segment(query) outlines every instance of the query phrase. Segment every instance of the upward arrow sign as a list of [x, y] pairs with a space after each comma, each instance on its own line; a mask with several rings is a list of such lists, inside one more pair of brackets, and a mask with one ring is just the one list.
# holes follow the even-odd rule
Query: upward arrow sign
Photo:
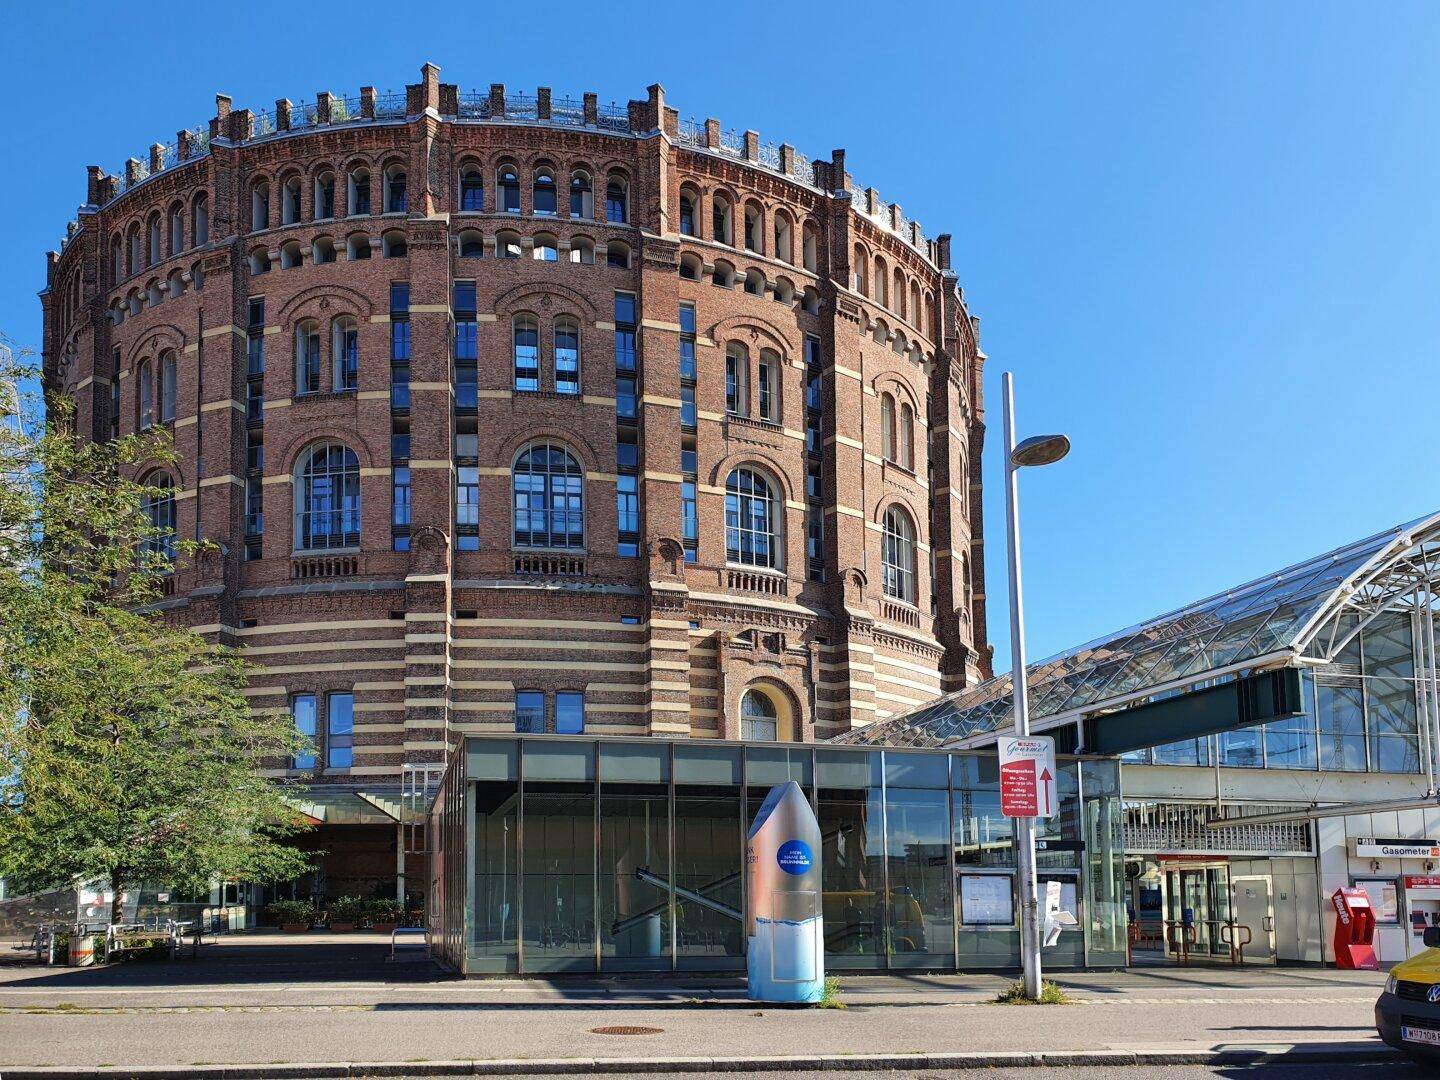
[[1048, 768], [1042, 770], [1039, 778], [1044, 800], [1044, 816], [1049, 816], [1051, 812], [1050, 801], [1050, 783], [1053, 778]]

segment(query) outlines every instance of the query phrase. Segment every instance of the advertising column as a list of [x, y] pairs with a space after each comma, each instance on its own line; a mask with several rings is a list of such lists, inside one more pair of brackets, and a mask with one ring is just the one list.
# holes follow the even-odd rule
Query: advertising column
[[817, 819], [797, 782], [789, 781], [770, 790], [755, 819], [747, 837], [748, 937], [747, 963], [749, 999], [779, 1002], [812, 1002], [821, 1000], [824, 989], [822, 912], [821, 907], [821, 837]]

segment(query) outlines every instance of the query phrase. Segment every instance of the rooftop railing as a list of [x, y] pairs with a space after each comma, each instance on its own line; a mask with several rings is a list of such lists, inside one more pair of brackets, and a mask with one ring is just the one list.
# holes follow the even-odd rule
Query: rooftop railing
[[[451, 89], [446, 115], [460, 122], [514, 122], [632, 134], [630, 111], [626, 104], [598, 104], [593, 98], [551, 97], [547, 89], [534, 94], [507, 91], [497, 84], [487, 91]], [[404, 90], [379, 92], [366, 87], [359, 96], [320, 95], [314, 102], [277, 102], [275, 108], [241, 113], [249, 125], [229, 112], [211, 123], [228, 138], [241, 143], [324, 127], [402, 120], [409, 115], [409, 98]], [[679, 120], [674, 142], [687, 148], [738, 158], [818, 190], [815, 161], [802, 153], [770, 141], [746, 147], [753, 135], [691, 118]], [[210, 150], [211, 126], [202, 126], [180, 133], [175, 142], [155, 145], [144, 158], [131, 158], [114, 177], [113, 196], [129, 191], [154, 175], [205, 156]], [[893, 232], [928, 257], [932, 253], [917, 224], [893, 207], [877, 201], [872, 213], [869, 188], [847, 179], [852, 207], [874, 224]]]

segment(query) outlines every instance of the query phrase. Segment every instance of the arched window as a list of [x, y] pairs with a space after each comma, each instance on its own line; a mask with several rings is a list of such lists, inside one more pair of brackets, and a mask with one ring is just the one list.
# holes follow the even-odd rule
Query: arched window
[[296, 378], [296, 392], [300, 394], [309, 393], [318, 393], [321, 389], [321, 346], [319, 324], [314, 320], [306, 319], [297, 324], [295, 332]]
[[538, 215], [555, 215], [558, 209], [556, 184], [553, 170], [547, 165], [536, 170], [534, 175], [532, 193], [533, 212]]
[[606, 220], [613, 223], [628, 223], [628, 183], [625, 177], [619, 174], [611, 174], [607, 180], [606, 191]]
[[335, 177], [333, 172], [327, 169], [316, 175], [313, 187], [313, 211], [312, 215], [315, 220], [327, 220], [335, 217]]
[[361, 531], [361, 491], [358, 459], [352, 450], [340, 443], [323, 443], [313, 448], [303, 457], [296, 484], [295, 547], [304, 550], [359, 546]]
[[513, 166], [505, 165], [498, 170], [498, 199], [500, 204], [496, 207], [499, 211], [518, 214], [520, 210], [520, 191], [517, 171]]
[[732, 207], [729, 198], [722, 193], [716, 193], [712, 199], [712, 228], [711, 239], [716, 242], [729, 245], [733, 244], [732, 213]]
[[889, 289], [886, 265], [883, 259], [877, 258], [875, 264], [873, 280], [874, 292], [872, 298], [878, 301], [882, 306], [889, 307]]
[[772, 350], [761, 349], [756, 370], [756, 404], [758, 416], [763, 420], [774, 422], [779, 421], [780, 383], [781, 361], [778, 354]]
[[261, 179], [251, 185], [251, 231], [260, 231], [268, 228], [269, 210], [269, 183]]
[[143, 430], [153, 425], [155, 421], [155, 374], [152, 362], [148, 359], [141, 362], [138, 369], [137, 384], [137, 428]]
[[143, 267], [143, 252], [139, 222], [134, 222], [129, 228], [127, 238], [128, 271], [132, 275], [138, 273]]
[[744, 213], [745, 229], [744, 241], [746, 250], [759, 253], [763, 252], [763, 211], [758, 204], [751, 202], [745, 205]]
[[161, 217], [157, 211], [149, 216], [147, 229], [148, 233], [149, 265], [153, 265], [161, 261], [164, 256], [162, 241]]
[[512, 321], [514, 387], [520, 391], [536, 391], [540, 389], [539, 372], [539, 345], [538, 322], [534, 316], [529, 314], [518, 314]]
[[914, 410], [908, 402], [903, 402], [900, 407], [899, 414], [898, 444], [899, 464], [908, 469], [914, 469], [914, 433], [915, 421]]
[[724, 260], [717, 260], [714, 264], [711, 277], [711, 281], [714, 286], [727, 289], [733, 288], [735, 279], [735, 270], [733, 265]]
[[909, 317], [912, 323], [920, 327], [922, 333], [930, 334], [929, 328], [924, 326], [922, 322], [922, 310], [920, 290], [918, 282], [912, 279], [910, 286], [910, 302]]
[[171, 255], [177, 255], [184, 249], [183, 204], [177, 202], [171, 205], [169, 213], [169, 246]]
[[192, 206], [192, 245], [199, 246], [208, 243], [208, 197], [206, 193], [202, 192], [196, 196]]
[[615, 268], [630, 268], [631, 253], [629, 245], [622, 241], [611, 240], [607, 245], [606, 258], [606, 265]]
[[898, 267], [894, 270], [892, 287], [893, 309], [903, 318], [907, 318], [906, 301], [906, 294], [903, 271]]
[[915, 603], [915, 560], [916, 548], [914, 527], [908, 514], [900, 508], [892, 506], [886, 513], [884, 520], [883, 562], [883, 590], [885, 595], [909, 603]]
[[795, 290], [794, 283], [788, 278], [782, 277], [777, 279], [774, 286], [773, 297], [775, 301], [792, 307], [795, 300]]
[[697, 197], [691, 189], [682, 189], [679, 201], [679, 231], [682, 235], [697, 236], [696, 218]]
[[284, 181], [282, 187], [282, 224], [295, 224], [300, 221], [301, 207], [301, 182], [299, 176], [291, 176]]
[[160, 359], [159, 400], [159, 418], [161, 422], [173, 422], [176, 414], [177, 380], [176, 358], [174, 351], [166, 351]]
[[589, 266], [595, 262], [595, 245], [593, 240], [586, 236], [576, 236], [571, 239], [570, 254], [570, 262]]
[[554, 325], [554, 370], [555, 388], [558, 393], [575, 394], [580, 393], [580, 348], [579, 323], [568, 315], [556, 319]]
[[778, 739], [778, 711], [774, 703], [768, 695], [759, 689], [750, 688], [742, 696], [740, 708], [740, 737], [744, 740], [772, 742]]
[[332, 327], [332, 387], [335, 392], [354, 390], [358, 385], [358, 326], [354, 317], [344, 316], [334, 320]]
[[787, 263], [793, 263], [792, 232], [790, 219], [784, 213], [777, 213], [774, 218], [774, 246], [773, 253], [776, 258]]
[[384, 213], [406, 213], [408, 208], [407, 187], [407, 174], [403, 166], [391, 165], [385, 170]]
[[730, 414], [746, 416], [749, 410], [749, 362], [748, 353], [744, 345], [738, 342], [732, 342], [727, 346], [725, 371], [726, 381], [726, 411]]
[[854, 249], [852, 271], [853, 275], [852, 284], [853, 290], [862, 295], [868, 295], [868, 257], [863, 247], [856, 245]]
[[766, 280], [763, 272], [757, 268], [753, 267], [746, 271], [744, 289], [746, 293], [758, 296], [763, 296], [766, 290]]
[[257, 276], [268, 272], [271, 267], [268, 251], [263, 247], [257, 247], [251, 251], [248, 257], [249, 271], [252, 276]]
[[317, 265], [321, 265], [335, 262], [337, 256], [333, 240], [327, 236], [320, 236], [315, 239], [312, 245], [312, 262]]
[[518, 233], [507, 230], [503, 230], [496, 235], [496, 256], [502, 259], [521, 259], [522, 249], [521, 239]]
[[369, 236], [363, 233], [355, 233], [346, 238], [347, 259], [352, 261], [357, 260], [366, 260], [371, 258], [371, 248]]
[[356, 167], [350, 170], [347, 179], [348, 212], [350, 216], [370, 215], [371, 210], [370, 174], [368, 168]]
[[703, 260], [696, 254], [687, 252], [681, 255], [679, 266], [679, 275], [682, 279], [698, 281], [701, 277], [703, 269]]
[[303, 262], [302, 247], [298, 241], [291, 240], [282, 244], [280, 250], [280, 265], [281, 269], [295, 268], [301, 266]]
[[466, 230], [459, 235], [459, 257], [464, 258], [482, 258], [484, 254], [484, 246], [483, 235], [477, 230]]
[[532, 260], [553, 262], [558, 260], [558, 241], [554, 235], [546, 233], [540, 233], [535, 236], [532, 251]]
[[803, 268], [811, 272], [818, 272], [818, 230], [812, 223], [806, 222], [803, 228], [802, 253]]
[[465, 167], [461, 174], [460, 183], [460, 211], [475, 212], [482, 212], [484, 208], [484, 191], [483, 174], [479, 167], [471, 165]]
[[577, 169], [572, 175], [570, 186], [570, 216], [593, 220], [594, 216], [593, 188], [589, 173]]
[[562, 445], [546, 442], [535, 442], [526, 446], [516, 459], [513, 469], [513, 523], [514, 545], [521, 548], [556, 548], [576, 549], [584, 547], [583, 526], [583, 470], [578, 462]]
[[117, 283], [125, 278], [124, 242], [121, 236], [117, 234], [112, 238], [111, 247], [111, 265], [112, 283]]
[[897, 460], [896, 451], [896, 434], [897, 416], [895, 399], [889, 392], [881, 394], [881, 421], [882, 455], [884, 460], [893, 462]]
[[142, 503], [142, 510], [151, 532], [142, 542], [142, 549], [147, 555], [159, 557], [173, 562], [176, 552], [176, 517], [173, 480], [166, 474], [154, 474], [143, 482], [151, 490], [146, 493]]
[[183, 275], [183, 271], [176, 270], [171, 272], [167, 280], [169, 297], [173, 299], [181, 296], [184, 290]]
[[405, 232], [398, 230], [389, 230], [382, 234], [382, 258], [405, 258], [408, 253], [408, 245]]
[[726, 485], [726, 553], [728, 563], [768, 568], [778, 567], [780, 561], [776, 497], [769, 481], [759, 471], [742, 466], [729, 473]]

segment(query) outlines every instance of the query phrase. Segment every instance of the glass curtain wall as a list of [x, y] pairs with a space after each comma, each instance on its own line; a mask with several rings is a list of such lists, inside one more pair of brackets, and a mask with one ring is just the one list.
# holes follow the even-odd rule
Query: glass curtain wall
[[[826, 963], [830, 970], [1012, 969], [1018, 965], [1018, 915], [1011, 822], [1000, 814], [996, 760], [983, 754], [633, 739], [570, 739], [538, 737], [468, 739], [466, 786], [447, 795], [446, 814], [465, 807], [464, 852], [455, 852], [459, 829], [440, 830], [440, 865], [454, 867], [463, 859], [472, 894], [465, 909], [449, 899], [440, 909], [448, 942], [457, 910], [464, 911], [468, 972], [741, 971], [744, 964], [744, 835], [770, 788], [793, 779], [815, 807], [821, 830]], [[1045, 954], [1053, 967], [1121, 965], [1126, 959], [1118, 762], [1071, 762], [1060, 765], [1060, 814], [1039, 829], [1037, 860], [1042, 881], [1058, 881], [1064, 905], [1081, 923]]]

